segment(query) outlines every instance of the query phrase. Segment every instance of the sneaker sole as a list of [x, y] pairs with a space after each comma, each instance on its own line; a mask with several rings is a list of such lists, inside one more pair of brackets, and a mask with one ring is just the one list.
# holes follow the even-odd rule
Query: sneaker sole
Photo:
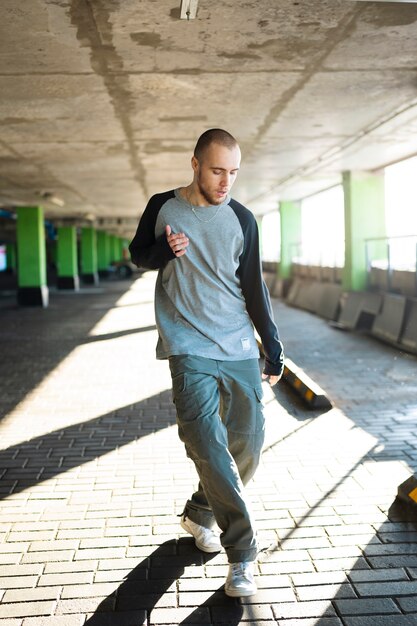
[[242, 591], [231, 589], [226, 589], [224, 590], [226, 595], [230, 597], [247, 597], [255, 595], [257, 593], [257, 589], [256, 587], [252, 590]]
[[221, 546], [217, 547], [209, 547], [204, 545], [197, 541], [192, 533], [185, 522], [181, 518], [180, 523], [181, 527], [189, 534], [195, 539], [195, 544], [198, 549], [206, 553], [213, 553], [220, 552], [221, 550]]

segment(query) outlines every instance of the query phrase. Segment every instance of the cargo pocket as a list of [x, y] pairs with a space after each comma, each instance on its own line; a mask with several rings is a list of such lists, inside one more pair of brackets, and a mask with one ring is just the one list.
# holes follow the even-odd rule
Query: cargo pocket
[[264, 431], [263, 398], [263, 390], [261, 385], [251, 386], [241, 384], [233, 390], [228, 410], [228, 414], [226, 421], [228, 430], [232, 432], [247, 435], [254, 435]]
[[207, 457], [213, 449], [220, 436], [219, 432], [224, 428], [218, 416], [218, 392], [217, 381], [213, 377], [194, 372], [186, 372], [174, 376], [172, 380], [173, 390], [173, 397], [176, 407], [178, 431], [180, 439], [185, 443], [188, 456], [194, 459]]

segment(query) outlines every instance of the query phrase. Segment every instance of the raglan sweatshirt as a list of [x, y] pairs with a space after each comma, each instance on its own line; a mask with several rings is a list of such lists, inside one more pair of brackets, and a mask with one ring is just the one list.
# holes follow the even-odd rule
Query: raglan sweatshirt
[[[218, 360], [241, 360], [260, 357], [253, 326], [260, 336], [265, 356], [265, 374], [280, 375], [283, 369], [283, 349], [273, 317], [269, 294], [262, 277], [257, 223], [252, 213], [240, 203], [229, 197], [222, 205], [191, 208], [176, 189], [155, 195], [149, 200], [129, 248], [132, 260], [137, 266], [146, 269], [159, 270], [155, 290], [155, 317], [159, 336], [156, 351], [157, 358], [162, 359], [181, 354], [195, 355]], [[183, 232], [190, 239], [185, 255], [178, 257], [171, 251], [165, 232], [166, 225], [170, 225], [173, 233]]]

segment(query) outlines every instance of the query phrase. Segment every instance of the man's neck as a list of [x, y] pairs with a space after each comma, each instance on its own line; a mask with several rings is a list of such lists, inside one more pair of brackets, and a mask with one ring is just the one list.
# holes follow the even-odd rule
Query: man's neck
[[202, 195], [199, 190], [197, 186], [193, 183], [192, 183], [186, 187], [181, 188], [180, 192], [182, 197], [184, 198], [187, 203], [193, 206], [206, 207], [211, 206], [209, 202]]

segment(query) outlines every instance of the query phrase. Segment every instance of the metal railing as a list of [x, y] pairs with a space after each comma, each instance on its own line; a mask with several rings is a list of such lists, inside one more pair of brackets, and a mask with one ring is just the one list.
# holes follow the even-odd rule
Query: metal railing
[[386, 286], [389, 291], [395, 291], [394, 280], [394, 272], [414, 273], [414, 283], [417, 294], [417, 235], [405, 235], [403, 236], [385, 237], [369, 238], [365, 239], [365, 251], [368, 287], [372, 287], [372, 270], [381, 270], [386, 273]]
[[318, 278], [321, 280], [336, 282], [340, 282], [340, 272], [343, 267], [343, 263], [340, 260], [340, 253], [339, 255], [335, 253], [332, 259], [328, 252], [311, 255], [306, 254], [302, 246], [301, 242], [291, 244], [291, 260], [292, 264], [308, 268], [316, 268], [318, 272]]

